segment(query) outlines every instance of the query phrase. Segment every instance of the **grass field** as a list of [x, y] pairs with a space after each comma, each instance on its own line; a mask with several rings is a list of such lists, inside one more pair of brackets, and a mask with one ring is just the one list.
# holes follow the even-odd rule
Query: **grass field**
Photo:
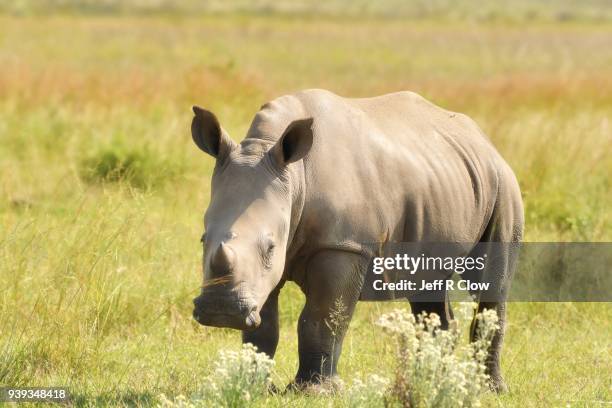
[[[61, 15], [34, 15], [0, 15], [0, 386], [67, 386], [82, 405], [151, 405], [161, 395], [188, 395], [198, 388], [220, 348], [238, 348], [240, 337], [236, 331], [199, 327], [191, 318], [191, 299], [197, 294], [200, 281], [202, 214], [207, 205], [212, 161], [193, 145], [189, 131], [192, 104], [198, 103], [216, 112], [223, 125], [235, 139], [240, 141], [259, 106], [273, 97], [304, 88], [326, 88], [347, 96], [370, 96], [403, 89], [417, 91], [443, 107], [471, 115], [488, 134], [516, 172], [525, 198], [527, 241], [612, 241], [611, 196], [612, 155], [612, 26], [607, 19], [511, 21], [426, 20], [359, 17], [231, 14]], [[612, 403], [612, 307], [609, 303], [517, 304], [510, 305], [503, 367], [511, 392], [503, 396], [483, 395], [484, 406], [606, 406]], [[372, 322], [398, 304], [360, 303], [345, 342], [339, 373], [348, 381], [371, 372], [392, 376], [390, 346]], [[297, 368], [296, 320], [304, 298], [293, 284], [282, 292], [280, 345], [277, 355], [277, 385], [289, 383]], [[271, 396], [268, 403], [280, 406], [342, 405], [341, 397]]]

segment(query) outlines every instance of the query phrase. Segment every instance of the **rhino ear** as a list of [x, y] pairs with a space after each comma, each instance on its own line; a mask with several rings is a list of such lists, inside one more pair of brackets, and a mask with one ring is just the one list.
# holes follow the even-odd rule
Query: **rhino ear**
[[295, 162], [303, 158], [310, 151], [313, 141], [313, 118], [298, 119], [290, 123], [277, 143], [272, 147], [271, 152], [275, 160], [280, 166], [284, 166], [290, 163]]
[[223, 158], [231, 151], [234, 146], [234, 142], [229, 137], [226, 132], [222, 129], [216, 116], [212, 112], [193, 105], [193, 111], [195, 115], [192, 121], [191, 127], [192, 137], [196, 145], [205, 152], [218, 159]]

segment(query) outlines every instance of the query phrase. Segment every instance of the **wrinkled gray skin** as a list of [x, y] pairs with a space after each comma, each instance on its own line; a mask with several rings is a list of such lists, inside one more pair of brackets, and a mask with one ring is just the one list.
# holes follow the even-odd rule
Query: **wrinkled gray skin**
[[[199, 148], [216, 158], [212, 181], [211, 201], [204, 218], [204, 284], [201, 294], [194, 301], [194, 318], [203, 325], [235, 328], [243, 331], [243, 338], [273, 358], [278, 342], [278, 294], [286, 280], [295, 281], [305, 294], [306, 302], [298, 322], [299, 366], [293, 387], [318, 383], [335, 375], [346, 327], [339, 330], [334, 338], [325, 322], [337, 299], [342, 298], [350, 318], [360, 295], [368, 260], [359, 243], [378, 242], [383, 238], [392, 242], [519, 242], [522, 234], [523, 212], [520, 190], [513, 173], [477, 125], [466, 116], [439, 108], [415, 93], [403, 92], [362, 99], [343, 98], [325, 90], [308, 90], [278, 98], [264, 105], [256, 115], [245, 139], [239, 144], [234, 143], [222, 129], [213, 113], [194, 106], [193, 139]], [[491, 303], [480, 302], [479, 309], [489, 308], [497, 311], [502, 326], [493, 339], [487, 364], [493, 388], [501, 392], [505, 387], [500, 371], [500, 354], [505, 324], [505, 302]], [[413, 312], [437, 312], [446, 328], [452, 316], [448, 300], [435, 303], [410, 302]], [[512, 258], [504, 261], [510, 267]]]

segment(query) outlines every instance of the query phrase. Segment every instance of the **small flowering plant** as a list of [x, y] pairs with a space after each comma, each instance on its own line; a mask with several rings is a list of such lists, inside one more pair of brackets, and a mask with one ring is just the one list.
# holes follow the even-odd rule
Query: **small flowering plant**
[[478, 325], [480, 332], [476, 342], [460, 345], [460, 321], [453, 321], [448, 330], [442, 330], [440, 319], [436, 314], [423, 314], [415, 318], [413, 314], [404, 310], [397, 310], [381, 316], [377, 324], [395, 339], [397, 367], [391, 393], [392, 400], [403, 407], [479, 407], [479, 395], [486, 387], [488, 378], [485, 371], [485, 362], [489, 346], [497, 327], [497, 316], [495, 312], [486, 310], [475, 317], [480, 321]]
[[345, 404], [347, 408], [352, 408], [385, 406], [386, 398], [390, 383], [390, 380], [377, 374], [370, 374], [363, 379], [358, 378], [354, 379], [352, 385], [346, 392], [346, 403]]
[[243, 345], [241, 351], [222, 350], [214, 364], [213, 372], [206, 378], [200, 391], [188, 399], [183, 396], [177, 397], [174, 401], [168, 400], [165, 396], [161, 397], [161, 407], [240, 407], [247, 406], [266, 395], [271, 383], [270, 375], [275, 362], [263, 353], [258, 353], [256, 347], [248, 343]]

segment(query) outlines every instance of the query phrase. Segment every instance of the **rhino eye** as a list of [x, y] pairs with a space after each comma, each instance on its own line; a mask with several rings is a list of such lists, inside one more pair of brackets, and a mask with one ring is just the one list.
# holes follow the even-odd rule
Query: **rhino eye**
[[262, 254], [263, 262], [265, 266], [265, 267], [270, 268], [275, 246], [274, 242], [269, 241], [263, 249]]
[[201, 237], [200, 241], [201, 243], [205, 243], [206, 239], [206, 233], [204, 233]]
[[274, 251], [275, 245], [273, 242], [270, 242], [268, 245], [267, 250], [266, 252], [267, 256], [271, 257]]

